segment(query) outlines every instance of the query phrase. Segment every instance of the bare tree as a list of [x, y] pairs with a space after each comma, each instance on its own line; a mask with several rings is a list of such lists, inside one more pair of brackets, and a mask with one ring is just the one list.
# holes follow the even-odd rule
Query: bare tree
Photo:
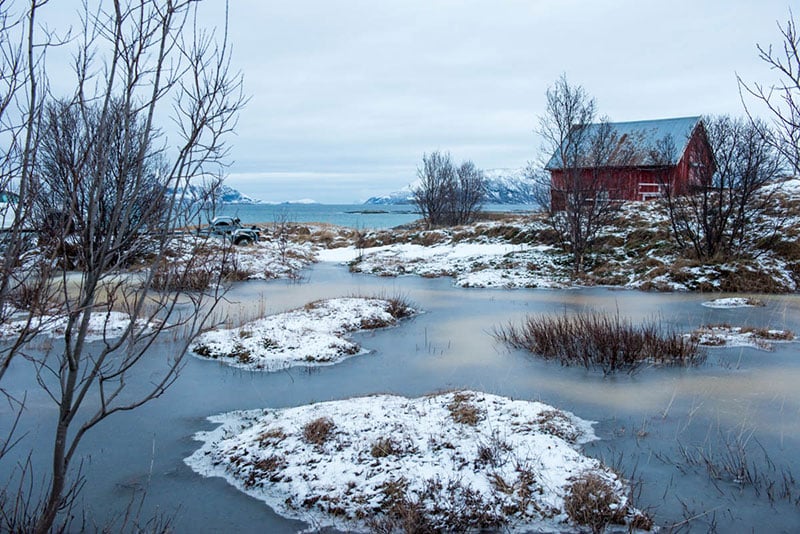
[[[177, 378], [187, 347], [207, 321], [221, 295], [219, 285], [190, 293], [153, 291], [155, 279], [182, 276], [181, 271], [165, 271], [179, 221], [191, 220], [195, 203], [188, 201], [194, 180], [221, 174], [227, 154], [224, 136], [231, 131], [243, 102], [240, 76], [230, 71], [226, 31], [219, 35], [198, 28], [198, 0], [118, 0], [85, 4], [79, 40], [74, 41], [75, 92], [65, 98], [46, 98], [38, 89], [47, 85], [46, 61], [29, 53], [18, 81], [28, 91], [16, 139], [25, 139], [10, 159], [17, 173], [22, 207], [11, 238], [15, 246], [22, 242], [25, 221], [40, 219], [49, 208], [59, 215], [50, 237], [60, 246], [44, 247], [22, 264], [18, 252], [6, 255], [2, 273], [3, 298], [23, 317], [22, 335], [4, 348], [0, 379], [16, 355], [24, 353], [37, 375], [37, 380], [59, 408], [44, 501], [22, 511], [30, 516], [9, 518], [15, 511], [2, 510], [6, 522], [37, 532], [48, 532], [78, 489], [73, 468], [84, 436], [110, 415], [136, 408], [160, 396]], [[181, 344], [160, 374], [132, 391], [125, 386], [136, 381], [137, 364], [154, 343], [172, 331]], [[35, 326], [59, 319], [65, 338], [48, 354], [26, 347]], [[33, 1], [26, 14], [28, 51], [33, 51], [37, 42], [35, 16], [47, 2]], [[120, 269], [146, 257], [152, 267], [137, 277], [120, 276]], [[68, 245], [77, 242], [79, 258], [75, 275], [53, 270], [53, 265], [67, 266], [74, 262]], [[172, 120], [170, 131], [160, 131], [156, 123], [169, 115]], [[125, 317], [121, 331], [113, 332], [111, 326], [119, 316]], [[26, 294], [27, 298], [10, 299], [14, 292]]]
[[[713, 166], [700, 165], [695, 169], [696, 175], [686, 191], [678, 191], [672, 183], [662, 181], [662, 188], [676, 244], [696, 258], [707, 260], [736, 256], [744, 250], [754, 224], [771, 204], [774, 190], [763, 189], [765, 185], [772, 183], [782, 170], [780, 154], [764, 134], [770, 128], [762, 122], [721, 116], [704, 120], [713, 159]], [[660, 149], [662, 158], [666, 161], [673, 159], [674, 143], [665, 138]], [[690, 161], [704, 161], [702, 157], [689, 155]], [[776, 234], [778, 227], [773, 227], [772, 235]]]
[[[746, 93], [766, 108], [772, 117], [772, 130], [763, 129], [759, 131], [781, 154], [787, 161], [795, 174], [800, 174], [800, 38], [791, 9], [786, 25], [777, 24], [782, 40], [780, 48], [776, 50], [772, 45], [765, 47], [759, 44], [757, 48], [759, 57], [770, 69], [778, 74], [779, 78], [773, 83], [765, 85], [756, 82], [748, 84], [738, 77], [740, 92]], [[741, 98], [749, 116], [753, 117], [745, 99]], [[755, 122], [756, 126], [764, 127], [764, 122]]]
[[551, 173], [552, 178], [546, 178], [544, 173], [535, 173], [532, 178], [547, 181], [540, 190], [549, 193], [550, 198], [539, 202], [549, 207], [549, 222], [571, 254], [574, 274], [581, 274], [586, 266], [587, 257], [592, 251], [599, 230], [611, 221], [618, 210], [618, 204], [609, 200], [613, 185], [609, 179], [611, 166], [623, 167], [629, 162], [633, 152], [633, 145], [620, 139], [606, 118], [596, 123], [596, 103], [581, 86], [572, 86], [563, 74], [546, 93], [547, 102], [545, 112], [539, 119], [538, 132], [544, 140], [543, 152], [552, 155], [546, 167]]
[[476, 167], [472, 161], [465, 161], [456, 169], [457, 181], [454, 194], [454, 202], [452, 207], [453, 215], [453, 224], [467, 224], [473, 220], [480, 209], [485, 193], [485, 179], [482, 171]]
[[[68, 234], [72, 239], [74, 258], [66, 258], [65, 250], [58, 250], [59, 259], [75, 260], [64, 264], [66, 268], [82, 268], [92, 263], [92, 254], [102, 246], [104, 241], [109, 242], [112, 252], [107, 256], [111, 262], [125, 261], [142, 255], [150, 245], [147, 239], [142, 239], [142, 232], [150, 233], [169, 226], [169, 196], [174, 193], [161, 178], [169, 173], [164, 153], [152, 145], [158, 140], [157, 132], [146, 132], [143, 116], [119, 100], [110, 100], [105, 113], [99, 104], [82, 105], [78, 102], [53, 101], [46, 105], [42, 123], [35, 172], [32, 178], [33, 204], [33, 223], [48, 246], [62, 246]], [[134, 227], [140, 232], [130, 232]]]
[[423, 165], [416, 171], [420, 184], [413, 192], [414, 202], [429, 227], [464, 224], [471, 222], [480, 208], [484, 193], [484, 175], [471, 161], [466, 161], [456, 168], [450, 154], [435, 151], [430, 154], [423, 155]]
[[[42, 72], [47, 51], [52, 47], [63, 44], [68, 37], [68, 32], [59, 37], [55, 32], [47, 30], [38, 31], [38, 13], [48, 0], [33, 1], [28, 8], [20, 13], [15, 13], [11, 2], [3, 0], [0, 4], [0, 140], [0, 189], [5, 193], [14, 192], [18, 201], [8, 208], [5, 218], [7, 226], [0, 235], [0, 322], [7, 323], [22, 298], [31, 303], [28, 308], [36, 312], [37, 304], [47, 300], [47, 290], [39, 281], [48, 278], [51, 270], [45, 261], [26, 269], [19, 269], [33, 244], [28, 234], [32, 197], [28, 192], [29, 184], [37, 146], [37, 128], [47, 84]], [[6, 393], [2, 387], [2, 379], [11, 362], [21, 347], [36, 334], [38, 324], [29, 317], [26, 326], [17, 338], [0, 348], [0, 392]]]

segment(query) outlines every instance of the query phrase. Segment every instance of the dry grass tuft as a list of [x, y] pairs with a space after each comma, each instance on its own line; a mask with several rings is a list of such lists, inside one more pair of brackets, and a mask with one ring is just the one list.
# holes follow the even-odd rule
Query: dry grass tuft
[[628, 507], [622, 506], [619, 498], [610, 482], [596, 473], [587, 471], [571, 483], [564, 498], [564, 505], [567, 515], [574, 523], [591, 528], [593, 533], [602, 533], [608, 524], [624, 525]]
[[288, 466], [288, 463], [283, 456], [271, 455], [253, 462], [248, 478], [244, 481], [245, 487], [249, 488], [257, 485], [262, 486], [265, 481], [273, 482], [279, 482], [282, 478], [280, 472]]
[[321, 446], [325, 444], [331, 436], [335, 428], [334, 422], [329, 418], [325, 417], [321, 417], [306, 424], [303, 428], [303, 437], [306, 442], [314, 445]]
[[394, 318], [398, 320], [414, 315], [415, 309], [407, 297], [399, 295], [397, 295], [390, 297], [381, 297], [388, 302], [387, 312]]
[[381, 458], [391, 456], [399, 455], [404, 452], [401, 446], [394, 440], [390, 438], [381, 437], [371, 445], [371, 455], [376, 458]]
[[397, 532], [418, 533], [422, 534], [446, 532], [477, 532], [485, 530], [496, 531], [509, 520], [482, 499], [478, 492], [455, 481], [442, 481], [438, 479], [425, 480], [423, 488], [417, 491], [409, 491], [409, 482], [403, 477], [386, 482], [382, 489], [381, 515], [368, 520], [367, 525], [371, 532], [388, 534]]
[[250, 363], [254, 360], [250, 351], [240, 343], [236, 342], [233, 347], [232, 351], [228, 356], [236, 360], [240, 363], [245, 364]]
[[556, 409], [546, 410], [539, 413], [535, 422], [543, 432], [560, 438], [569, 443], [576, 443], [579, 436], [579, 434], [569, 417], [561, 411]]
[[286, 439], [287, 435], [282, 429], [278, 428], [274, 428], [266, 431], [260, 434], [257, 439], [258, 444], [262, 447], [272, 446], [276, 446], [285, 439]]
[[458, 392], [453, 395], [453, 400], [447, 406], [453, 420], [460, 424], [465, 424], [471, 426], [475, 426], [484, 416], [483, 412], [471, 402], [474, 398], [474, 395], [462, 392]]

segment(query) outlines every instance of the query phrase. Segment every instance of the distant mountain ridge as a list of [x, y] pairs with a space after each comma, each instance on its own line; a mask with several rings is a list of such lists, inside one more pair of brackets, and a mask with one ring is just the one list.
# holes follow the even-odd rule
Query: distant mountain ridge
[[224, 204], [258, 204], [262, 203], [261, 200], [254, 199], [229, 186], [223, 184], [219, 186], [216, 194], [218, 201]]
[[[492, 169], [484, 171], [486, 189], [483, 201], [488, 204], [527, 204], [536, 203], [536, 184], [526, 176], [524, 168], [514, 169], [500, 168], [502, 169]], [[413, 204], [413, 190], [420, 185], [418, 180], [397, 191], [385, 195], [372, 197], [363, 204], [374, 205], [407, 204]]]

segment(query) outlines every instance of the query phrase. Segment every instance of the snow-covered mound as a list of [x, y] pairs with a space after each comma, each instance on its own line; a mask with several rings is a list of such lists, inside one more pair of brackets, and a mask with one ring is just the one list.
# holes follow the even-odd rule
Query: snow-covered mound
[[350, 356], [365, 352], [358, 344], [344, 337], [348, 333], [360, 330], [380, 328], [396, 324], [398, 319], [416, 312], [400, 301], [371, 298], [350, 297], [320, 301], [308, 304], [302, 309], [266, 317], [233, 329], [220, 329], [207, 332], [200, 336], [192, 348], [193, 353], [206, 358], [217, 359], [233, 366], [257, 370], [275, 371], [294, 366], [332, 365]]
[[707, 301], [702, 303], [702, 306], [713, 308], [718, 308], [725, 309], [730, 308], [753, 307], [764, 306], [764, 303], [756, 299], [741, 297], [733, 297], [729, 298], [720, 298]]
[[737, 327], [724, 324], [720, 325], [708, 325], [698, 328], [690, 334], [685, 334], [695, 340], [701, 345], [711, 347], [751, 347], [763, 350], [772, 350], [772, 343], [790, 342], [795, 339], [794, 334], [787, 330], [763, 328]]
[[414, 399], [386, 395], [327, 402], [287, 409], [238, 411], [209, 418], [221, 427], [194, 435], [204, 445], [184, 461], [202, 476], [220, 476], [239, 489], [264, 502], [281, 515], [306, 521], [317, 528], [331, 525], [344, 530], [366, 531], [380, 524], [387, 533], [404, 512], [415, 511], [419, 524], [431, 527], [425, 531], [476, 531], [509, 527], [551, 531], [570, 529], [564, 501], [587, 476], [602, 486], [618, 521], [625, 522], [641, 516], [628, 502], [628, 487], [613, 471], [579, 452], [580, 444], [596, 439], [590, 422], [538, 402], [520, 401], [482, 393], [460, 391]]

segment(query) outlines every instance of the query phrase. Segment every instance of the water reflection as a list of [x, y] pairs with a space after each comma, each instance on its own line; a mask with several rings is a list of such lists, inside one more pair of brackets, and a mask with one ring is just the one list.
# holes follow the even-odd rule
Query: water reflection
[[[416, 396], [451, 388], [470, 388], [517, 398], [544, 401], [598, 422], [597, 432], [603, 439], [587, 446], [587, 451], [642, 482], [640, 504], [651, 508], [660, 524], [682, 521], [685, 514], [717, 510], [688, 525], [697, 532], [707, 532], [713, 519], [721, 531], [736, 531], [741, 527], [791, 531], [798, 526], [798, 507], [784, 499], [772, 504], [750, 490], [710, 479], [703, 468], [679, 466], [687, 451], [716, 446], [723, 451], [733, 438], [746, 437], [759, 446], [761, 463], [765, 455], [777, 467], [776, 477], [784, 465], [800, 473], [800, 373], [797, 344], [777, 345], [773, 353], [747, 349], [712, 350], [706, 365], [696, 369], [643, 369], [636, 374], [607, 377], [584, 369], [566, 368], [499, 347], [490, 335], [493, 327], [522, 319], [527, 313], [571, 313], [589, 309], [621, 314], [636, 321], [655, 318], [682, 331], [703, 323], [749, 324], [800, 331], [800, 299], [796, 296], [760, 296], [765, 308], [716, 310], [701, 306], [709, 295], [644, 293], [603, 289], [502, 291], [452, 288], [450, 279], [384, 278], [350, 274], [343, 266], [318, 265], [308, 272], [304, 282], [247, 282], [232, 287], [222, 311], [232, 323], [295, 308], [317, 299], [353, 295], [404, 295], [426, 312], [395, 328], [359, 334], [356, 338], [372, 352], [334, 366], [311, 370], [297, 368], [270, 374], [243, 371], [190, 357], [177, 383], [162, 398], [138, 410], [108, 419], [89, 435], [82, 449], [88, 459], [83, 469], [90, 482], [82, 493], [88, 508], [101, 516], [108, 510], [122, 510], [134, 488], [147, 487], [146, 511], [160, 510], [176, 514], [175, 526], [178, 531], [295, 532], [307, 525], [279, 518], [261, 503], [242, 494], [220, 479], [201, 479], [181, 462], [198, 446], [191, 438], [193, 432], [211, 427], [205, 417], [230, 410], [290, 406], [377, 393], [391, 393]], [[35, 460], [43, 460], [55, 409], [35, 385], [26, 366], [21, 361], [6, 375], [13, 391], [30, 391], [26, 420], [28, 434], [18, 451], [33, 447]], [[157, 346], [140, 375], [146, 381], [170, 353], [169, 345]], [[0, 425], [8, 424], [8, 406], [0, 408]], [[5, 460], [0, 468], [4, 476], [12, 466]]]

